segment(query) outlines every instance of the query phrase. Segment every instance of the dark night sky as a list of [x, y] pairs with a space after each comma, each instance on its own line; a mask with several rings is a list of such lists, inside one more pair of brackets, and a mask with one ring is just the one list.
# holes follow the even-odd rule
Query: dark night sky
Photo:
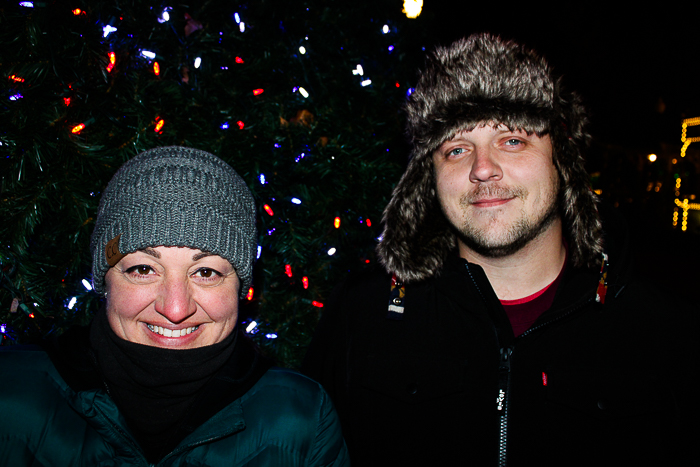
[[558, 74], [563, 74], [565, 86], [579, 92], [590, 112], [592, 135], [600, 142], [654, 151], [660, 142], [680, 144], [680, 125], [683, 118], [700, 116], [700, 58], [697, 51], [697, 30], [689, 12], [672, 14], [661, 11], [640, 11], [640, 3], [631, 11], [615, 13], [620, 7], [611, 5], [610, 11], [598, 6], [562, 3], [556, 11], [538, 4], [537, 8], [529, 8], [526, 2], [520, 2], [516, 8], [497, 2], [463, 2], [459, 7], [449, 7], [446, 0], [424, 0], [424, 13], [435, 43], [448, 44], [458, 38], [476, 32], [487, 31], [525, 44], [543, 54]]

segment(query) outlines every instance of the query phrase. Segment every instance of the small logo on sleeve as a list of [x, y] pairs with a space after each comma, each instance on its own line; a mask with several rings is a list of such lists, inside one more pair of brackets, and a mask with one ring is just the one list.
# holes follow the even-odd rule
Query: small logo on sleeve
[[105, 248], [106, 258], [107, 262], [110, 267], [113, 267], [126, 255], [120, 252], [119, 247], [119, 242], [121, 234], [120, 234], [108, 242]]

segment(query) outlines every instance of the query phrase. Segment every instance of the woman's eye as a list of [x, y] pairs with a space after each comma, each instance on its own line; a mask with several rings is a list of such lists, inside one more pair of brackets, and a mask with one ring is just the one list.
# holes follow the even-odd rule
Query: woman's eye
[[219, 281], [223, 278], [222, 274], [215, 270], [210, 268], [200, 268], [193, 273], [192, 276], [198, 279], [209, 282], [214, 281], [214, 282]]
[[126, 271], [128, 274], [137, 275], [143, 276], [155, 273], [151, 267], [146, 265], [138, 265], [130, 268]]

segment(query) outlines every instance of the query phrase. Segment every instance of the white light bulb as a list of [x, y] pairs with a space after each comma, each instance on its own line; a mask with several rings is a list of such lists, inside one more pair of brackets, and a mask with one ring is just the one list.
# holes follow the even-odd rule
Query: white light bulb
[[254, 329], [257, 325], [256, 321], [252, 321], [246, 328], [246, 332], [249, 333]]

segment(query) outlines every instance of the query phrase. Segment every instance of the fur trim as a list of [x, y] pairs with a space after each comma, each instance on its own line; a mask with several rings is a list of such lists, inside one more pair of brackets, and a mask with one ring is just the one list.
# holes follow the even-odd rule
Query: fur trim
[[385, 228], [378, 250], [379, 258], [388, 271], [407, 282], [423, 280], [437, 274], [447, 256], [456, 246], [456, 238], [437, 201], [431, 154], [443, 143], [453, 138], [456, 133], [490, 122], [502, 123], [512, 130], [521, 130], [539, 135], [551, 134], [555, 164], [560, 175], [562, 216], [574, 266], [592, 266], [602, 252], [602, 228], [596, 206], [597, 198], [590, 189], [582, 153], [590, 138], [584, 127], [587, 121], [580, 99], [574, 93], [565, 93], [542, 57], [520, 45], [486, 34], [479, 34], [456, 42], [446, 48], [437, 48], [430, 57], [406, 106], [408, 136], [413, 148], [407, 169], [395, 188], [383, 216]]

